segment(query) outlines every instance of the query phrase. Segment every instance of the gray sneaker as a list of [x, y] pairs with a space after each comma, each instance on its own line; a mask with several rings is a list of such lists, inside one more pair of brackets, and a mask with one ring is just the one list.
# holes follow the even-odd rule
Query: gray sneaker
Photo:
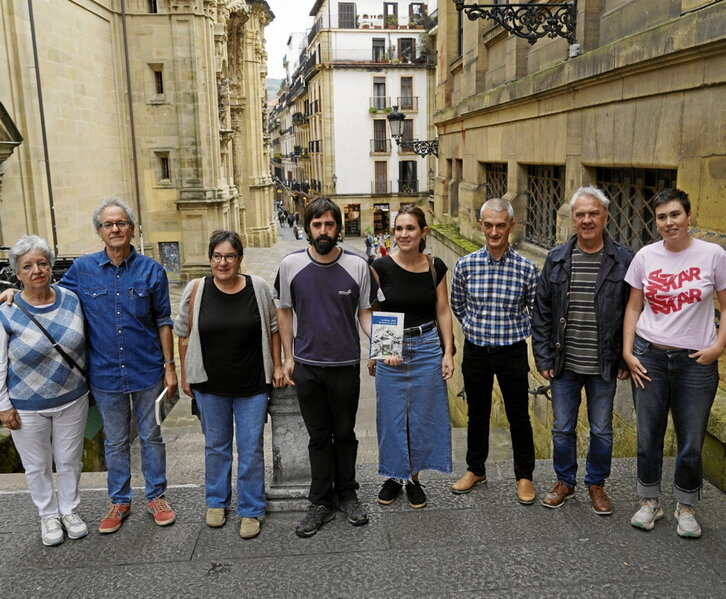
[[64, 535], [63, 528], [61, 524], [61, 520], [59, 516], [50, 516], [52, 517], [45, 518], [41, 520], [42, 541], [45, 546], [52, 546], [61, 544], [64, 540]]
[[678, 535], [685, 538], [697, 538], [701, 536], [702, 532], [700, 527], [695, 517], [695, 512], [692, 506], [679, 503], [678, 503], [674, 514], [678, 522], [677, 529]]
[[318, 506], [311, 504], [305, 517], [296, 528], [295, 533], [301, 537], [309, 537], [314, 535], [321, 528], [322, 524], [326, 523], [335, 518], [335, 511], [322, 505]]
[[368, 516], [357, 497], [352, 497], [338, 502], [338, 509], [346, 514], [349, 523], [355, 526], [359, 526], [368, 523]]
[[652, 530], [656, 521], [663, 517], [663, 511], [660, 505], [659, 498], [645, 498], [641, 500], [641, 507], [634, 515], [631, 519], [631, 524], [632, 526], [646, 530]]
[[70, 539], [79, 539], [85, 537], [88, 533], [88, 529], [86, 524], [77, 512], [74, 511], [67, 515], [63, 515], [61, 518], [62, 523]]

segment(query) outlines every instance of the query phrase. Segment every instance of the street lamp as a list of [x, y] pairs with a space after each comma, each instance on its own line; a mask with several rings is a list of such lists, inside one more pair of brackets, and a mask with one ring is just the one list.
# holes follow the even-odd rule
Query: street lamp
[[407, 149], [412, 149], [414, 153], [422, 157], [432, 154], [438, 157], [438, 140], [420, 140], [402, 141], [403, 133], [403, 125], [406, 115], [398, 110], [398, 106], [393, 105], [393, 111], [386, 116], [390, 124], [391, 132], [391, 136], [398, 146]]

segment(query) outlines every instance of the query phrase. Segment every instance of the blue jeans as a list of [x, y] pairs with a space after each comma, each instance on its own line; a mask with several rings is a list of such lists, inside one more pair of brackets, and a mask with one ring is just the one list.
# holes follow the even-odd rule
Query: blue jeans
[[675, 465], [673, 495], [679, 502], [692, 505], [700, 498], [702, 486], [702, 468], [701, 453], [709, 415], [718, 387], [718, 362], [703, 366], [687, 355], [696, 350], [681, 349], [667, 350], [657, 348], [641, 337], [636, 336], [632, 351], [645, 368], [652, 382], [645, 382], [644, 390], [634, 386], [634, 399], [637, 422], [637, 492], [640, 497], [649, 498], [660, 496], [664, 440], [669, 409], [672, 416], [678, 447]]
[[389, 366], [381, 361], [376, 364], [377, 430], [379, 453], [379, 474], [387, 477], [409, 479], [423, 470], [436, 470], [447, 473], [452, 472], [451, 451], [451, 428], [446, 384], [442, 377], [442, 352], [437, 328], [434, 328], [423, 335], [403, 338], [403, 363], [397, 366]]
[[268, 403], [268, 393], [245, 397], [231, 397], [193, 391], [200, 412], [203, 432], [205, 436], [205, 492], [207, 507], [212, 508], [225, 508], [231, 505], [231, 478], [233, 458], [232, 441], [235, 434], [238, 460], [237, 477], [237, 512], [240, 517], [258, 517], [264, 515], [265, 511], [263, 433]]
[[586, 391], [588, 419], [590, 428], [590, 437], [586, 463], [585, 486], [602, 485], [610, 474], [613, 442], [612, 419], [614, 394], [616, 390], [617, 380], [606, 381], [601, 376], [581, 374], [568, 370], [563, 370], [561, 375], [551, 380], [553, 419], [552, 435], [553, 439], [553, 466], [557, 475], [557, 480], [569, 486], [574, 486], [576, 482], [577, 466], [577, 444], [576, 429], [582, 389]]
[[166, 454], [160, 428], [155, 422], [154, 403], [164, 386], [162, 378], [155, 385], [140, 391], [129, 393], [103, 390], [93, 387], [92, 392], [104, 424], [105, 443], [105, 454], [108, 471], [107, 478], [108, 494], [113, 504], [129, 504], [132, 498], [130, 460], [130, 412], [132, 407], [140, 444], [142, 470], [145, 480], [145, 497], [150, 501], [163, 495], [166, 490]]

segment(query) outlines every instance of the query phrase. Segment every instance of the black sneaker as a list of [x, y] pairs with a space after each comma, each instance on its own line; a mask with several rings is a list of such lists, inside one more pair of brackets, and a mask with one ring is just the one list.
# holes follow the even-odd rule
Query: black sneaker
[[417, 509], [424, 508], [427, 504], [427, 500], [426, 495], [419, 481], [410, 481], [406, 483], [406, 493], [410, 504], [412, 508]]
[[343, 500], [339, 500], [338, 505], [338, 509], [346, 514], [348, 520], [352, 525], [357, 526], [368, 523], [368, 517], [359, 500], [355, 497]]
[[296, 528], [295, 533], [301, 537], [309, 537], [315, 534], [321, 527], [325, 523], [335, 518], [335, 511], [322, 505], [318, 506], [311, 504], [305, 517]]
[[389, 505], [394, 502], [397, 497], [402, 493], [402, 483], [395, 479], [389, 478], [384, 482], [380, 491], [379, 492], [377, 500], [379, 504], [385, 505]]

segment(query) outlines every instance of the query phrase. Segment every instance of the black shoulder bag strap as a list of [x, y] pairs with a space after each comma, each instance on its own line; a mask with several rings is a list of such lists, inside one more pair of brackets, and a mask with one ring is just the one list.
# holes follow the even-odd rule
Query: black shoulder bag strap
[[50, 334], [34, 316], [25, 308], [20, 304], [22, 303], [16, 301], [15, 306], [21, 310], [39, 329], [44, 334], [70, 367], [72, 369], [76, 369], [85, 377], [87, 372], [77, 364], [54, 339]]

